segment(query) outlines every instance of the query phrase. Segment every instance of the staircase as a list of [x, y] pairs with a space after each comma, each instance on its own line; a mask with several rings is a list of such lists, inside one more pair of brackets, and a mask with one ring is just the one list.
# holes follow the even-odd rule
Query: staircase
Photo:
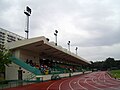
[[31, 73], [31, 74], [28, 75], [26, 79], [28, 81], [29, 81], [35, 78], [37, 76], [35, 75]]
[[34, 67], [33, 67], [30, 65], [26, 63], [22, 60], [15, 57], [11, 57], [10, 60], [14, 63], [29, 71], [36, 75], [40, 75], [41, 73], [42, 72], [38, 69]]

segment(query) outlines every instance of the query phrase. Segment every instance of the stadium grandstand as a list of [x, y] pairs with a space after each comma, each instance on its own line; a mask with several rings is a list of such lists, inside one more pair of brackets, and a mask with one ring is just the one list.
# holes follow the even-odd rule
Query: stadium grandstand
[[49, 39], [43, 36], [39, 37], [37, 37], [28, 39], [20, 40], [21, 41], [10, 42], [5, 45], [12, 53], [12, 57], [10, 58], [12, 62], [9, 66], [10, 67], [6, 66], [6, 80], [32, 80], [36, 78], [37, 77], [44, 75], [49, 75], [50, 78], [55, 74], [59, 75], [60, 73], [61, 77], [65, 77], [61, 75], [63, 74], [66, 75], [70, 73], [75, 73], [84, 71], [88, 71], [91, 69], [87, 66], [89, 66], [90, 62], [73, 53], [66, 49], [58, 45], [56, 47], [55, 43], [51, 42], [49, 42]]

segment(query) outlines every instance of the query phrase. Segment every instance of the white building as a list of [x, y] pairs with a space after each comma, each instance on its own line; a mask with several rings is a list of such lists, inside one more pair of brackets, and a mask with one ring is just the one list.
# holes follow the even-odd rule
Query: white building
[[0, 28], [0, 45], [5, 45], [5, 43], [9, 42], [18, 41], [16, 40], [21, 40], [25, 39], [25, 38], [21, 36], [6, 30], [2, 28]]

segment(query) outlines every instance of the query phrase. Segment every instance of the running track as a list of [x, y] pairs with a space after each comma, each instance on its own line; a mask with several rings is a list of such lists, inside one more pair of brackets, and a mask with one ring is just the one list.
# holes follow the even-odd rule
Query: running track
[[105, 72], [95, 72], [87, 74], [83, 75], [75, 76], [74, 77], [66, 78], [59, 80], [54, 80], [46, 82], [43, 82], [35, 84], [27, 85], [19, 87], [8, 89], [4, 89], [7, 90], [120, 90], [120, 81], [118, 80], [116, 80], [112, 78]]

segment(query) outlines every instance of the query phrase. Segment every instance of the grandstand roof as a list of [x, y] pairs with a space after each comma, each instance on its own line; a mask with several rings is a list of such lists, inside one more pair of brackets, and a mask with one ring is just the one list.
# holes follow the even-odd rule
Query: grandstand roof
[[49, 40], [43, 36], [40, 37], [38, 37], [27, 39], [26, 39], [19, 41], [11, 42], [6, 44], [5, 46], [11, 50], [11, 49], [15, 49], [20, 48], [31, 51], [37, 53], [41, 53], [46, 54], [54, 58], [56, 58], [60, 60], [61, 61], [65, 61], [65, 59], [68, 63], [69, 61], [71, 62], [79, 64], [85, 64], [83, 65], [90, 64], [90, 62], [73, 53], [62, 47], [58, 45], [57, 47], [54, 42], [49, 42]]

